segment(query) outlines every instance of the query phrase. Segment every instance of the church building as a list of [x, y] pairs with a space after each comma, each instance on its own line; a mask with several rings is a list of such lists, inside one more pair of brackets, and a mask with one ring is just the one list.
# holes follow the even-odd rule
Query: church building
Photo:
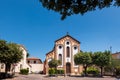
[[45, 67], [44, 66], [45, 70], [44, 68], [46, 74], [48, 74], [49, 66], [48, 67], [48, 62], [52, 59], [60, 60], [61, 62], [61, 64], [56, 68], [59, 69], [63, 69], [65, 74], [73, 75], [78, 74], [80, 74], [83, 70], [82, 66], [79, 66], [74, 63], [74, 55], [79, 52], [80, 52], [80, 42], [76, 39], [71, 36], [67, 33], [68, 34], [55, 41], [54, 47], [52, 51], [51, 51], [46, 54]]

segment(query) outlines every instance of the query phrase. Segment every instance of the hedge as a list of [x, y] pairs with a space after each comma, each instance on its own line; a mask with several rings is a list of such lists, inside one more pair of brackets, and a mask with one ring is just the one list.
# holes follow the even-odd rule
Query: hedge
[[58, 69], [58, 70], [54, 68], [50, 68], [49, 71], [49, 75], [53, 75], [60, 74], [64, 74], [64, 70], [60, 69]]
[[20, 74], [27, 75], [28, 75], [29, 71], [28, 69], [21, 69], [20, 72]]

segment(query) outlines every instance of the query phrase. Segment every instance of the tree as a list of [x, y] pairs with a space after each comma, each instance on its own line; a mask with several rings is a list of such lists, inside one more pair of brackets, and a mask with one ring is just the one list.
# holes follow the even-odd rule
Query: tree
[[103, 68], [108, 65], [110, 64], [111, 60], [111, 56], [110, 51], [106, 51], [102, 52], [95, 52], [92, 58], [93, 64], [94, 64], [99, 67], [100, 67], [101, 71], [101, 76], [103, 76]]
[[57, 68], [57, 67], [61, 62], [58, 60], [52, 59], [48, 64], [50, 68]]
[[6, 43], [8, 42], [4, 40], [0, 40], [0, 62], [5, 64], [6, 68], [5, 66], [5, 71], [6, 75], [9, 70], [11, 65], [11, 64], [18, 63], [22, 58], [22, 49], [20, 49], [20, 46], [14, 43]]
[[70, 16], [74, 14], [82, 14], [82, 16], [85, 12], [86, 13], [90, 11], [93, 11], [97, 9], [102, 9], [106, 7], [115, 6], [120, 6], [120, 0], [38, 0], [42, 3], [43, 7], [44, 7], [48, 9], [48, 10], [52, 10], [56, 12], [60, 13], [60, 15], [62, 15], [61, 19], [63, 20], [64, 19], [68, 16]]
[[112, 74], [111, 75], [115, 76], [120, 75], [120, 59], [116, 59], [112, 58], [111, 61], [111, 63], [107, 66], [104, 68], [104, 71], [108, 73], [108, 72]]
[[[111, 63], [108, 67], [112, 68], [111, 69], [111, 73], [113, 73], [113, 75], [117, 75], [114, 73], [119, 72], [120, 72], [119, 69], [120, 71], [120, 59], [113, 59], [112, 57], [111, 62]], [[120, 73], [119, 74], [120, 76]]]
[[82, 64], [85, 71], [85, 76], [87, 72], [86, 73], [87, 69], [87, 68], [92, 62], [91, 55], [90, 57], [91, 52], [83, 52], [75, 54], [74, 59], [75, 64], [78, 65]]
[[30, 55], [28, 52], [26, 56], [28, 58]]

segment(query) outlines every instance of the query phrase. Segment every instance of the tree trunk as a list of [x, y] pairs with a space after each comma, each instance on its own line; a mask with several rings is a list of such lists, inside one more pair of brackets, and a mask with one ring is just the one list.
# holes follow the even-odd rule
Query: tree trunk
[[13, 75], [15, 75], [15, 64], [12, 64], [12, 70], [11, 68], [12, 74]]
[[0, 74], [1, 72], [1, 62], [0, 64]]
[[9, 63], [5, 63], [5, 74], [7, 78], [7, 74], [9, 70], [10, 72], [10, 64]]
[[85, 77], [87, 74], [87, 66], [84, 66], [85, 73]]
[[101, 68], [101, 78], [103, 75], [103, 67], [99, 67]]
[[8, 66], [6, 62], [5, 67], [5, 74], [7, 74], [7, 69], [8, 71], [7, 66]]
[[5, 65], [5, 76], [3, 77], [7, 78], [7, 62]]

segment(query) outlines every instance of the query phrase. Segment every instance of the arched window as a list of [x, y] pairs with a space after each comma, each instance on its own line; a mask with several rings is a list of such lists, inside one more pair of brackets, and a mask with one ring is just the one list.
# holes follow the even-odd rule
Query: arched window
[[70, 57], [70, 48], [68, 47], [67, 46], [66, 51], [67, 57]]
[[62, 54], [59, 54], [59, 59], [61, 64], [60, 65], [62, 64]]

